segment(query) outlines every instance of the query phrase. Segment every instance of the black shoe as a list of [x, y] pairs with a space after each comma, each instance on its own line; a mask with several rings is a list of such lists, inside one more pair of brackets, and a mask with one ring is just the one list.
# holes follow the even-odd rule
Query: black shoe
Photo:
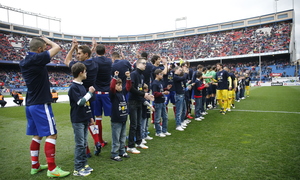
[[130, 156], [126, 153], [122, 154], [124, 155], [118, 155], [125, 158], [130, 158]]
[[91, 158], [92, 157], [91, 153], [87, 153], [89, 154], [86, 154], [87, 158]]
[[122, 161], [121, 157], [119, 156], [115, 156], [117, 157], [111, 157], [112, 160], [117, 161]]
[[101, 143], [98, 142], [95, 146], [95, 149], [94, 153], [97, 157], [100, 153], [102, 148]]

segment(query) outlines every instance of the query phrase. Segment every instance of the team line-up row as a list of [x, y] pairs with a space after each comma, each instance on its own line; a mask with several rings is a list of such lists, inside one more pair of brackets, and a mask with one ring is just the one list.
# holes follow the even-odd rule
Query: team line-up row
[[[154, 55], [149, 63], [146, 51], [141, 53], [140, 57], [135, 63], [133, 68], [127, 60], [122, 60], [118, 52], [112, 53], [112, 59], [105, 57], [105, 47], [93, 40], [92, 50], [87, 46], [79, 46], [75, 38], [71, 48], [66, 57], [64, 63], [69, 67], [74, 78], [68, 93], [71, 108], [70, 115], [75, 139], [74, 176], [87, 176], [94, 170], [88, 165], [87, 136], [89, 130], [94, 140], [95, 150], [94, 154], [98, 156], [102, 148], [108, 143], [102, 139], [102, 115], [111, 117], [112, 139], [111, 159], [117, 161], [130, 157], [127, 153], [139, 154], [141, 152], [135, 148], [147, 149], [146, 140], [153, 139], [148, 134], [147, 124], [150, 116], [149, 109], [154, 110], [155, 136], [162, 137], [172, 135], [168, 131], [167, 102], [173, 103], [177, 131], [184, 131], [190, 121], [191, 116], [190, 99], [194, 97], [195, 105], [195, 121], [202, 121], [206, 108], [215, 108], [215, 98], [221, 108], [221, 114], [226, 114], [230, 109], [234, 101], [234, 93], [239, 92], [243, 96], [243, 90], [248, 87], [251, 79], [246, 76], [237, 77], [221, 64], [207, 68], [199, 65], [195, 72], [189, 69], [189, 63], [183, 61], [178, 65], [171, 60], [162, 58], [158, 55]], [[57, 135], [56, 125], [51, 105], [52, 100], [46, 64], [62, 49], [59, 45], [45, 37], [31, 39], [29, 44], [30, 50], [20, 64], [20, 68], [28, 90], [26, 96], [27, 135], [33, 136], [30, 146], [32, 165], [31, 174], [35, 174], [44, 169], [48, 169], [47, 177], [63, 177], [69, 175], [70, 171], [65, 171], [55, 165], [55, 147]], [[40, 143], [43, 137], [46, 137], [45, 146], [45, 153], [48, 165], [40, 165], [39, 160]], [[125, 148], [126, 136], [126, 123], [128, 114], [130, 122], [127, 148]], [[96, 51], [97, 57], [90, 58], [92, 51]], [[72, 61], [74, 52], [76, 52], [77, 61]], [[52, 47], [46, 51], [46, 44]], [[153, 105], [149, 105], [152, 100]]]

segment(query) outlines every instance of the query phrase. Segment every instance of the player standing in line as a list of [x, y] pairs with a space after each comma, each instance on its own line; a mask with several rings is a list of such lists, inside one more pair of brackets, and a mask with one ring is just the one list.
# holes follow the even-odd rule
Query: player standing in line
[[[212, 81], [211, 80], [212, 87], [212, 91], [211, 98], [212, 108], [216, 108], [216, 104], [215, 99], [216, 93], [217, 83], [216, 83]], [[211, 75], [214, 79], [216, 76], [216, 70], [217, 72], [216, 67], [214, 64], [211, 68]]]
[[[71, 69], [73, 65], [79, 62], [83, 63], [86, 67], [87, 75], [86, 79], [82, 80], [84, 86], [87, 92], [89, 91], [89, 87], [95, 85], [96, 78], [98, 70], [98, 65], [91, 58], [90, 60], [91, 55], [91, 51], [89, 47], [84, 45], [78, 47], [78, 43], [76, 39], [73, 39], [72, 45], [70, 50], [67, 55], [63, 63]], [[97, 134], [97, 131], [93, 131], [93, 129], [94, 125], [93, 125], [89, 127], [90, 134], [92, 135], [94, 141], [95, 149], [94, 154], [98, 156], [101, 151], [101, 144], [99, 138], [99, 131]], [[89, 101], [91, 108], [93, 117], [94, 119], [94, 113], [93, 115], [94, 108], [93, 103], [95, 100], [95, 93], [89, 100]], [[77, 52], [76, 56], [78, 61], [72, 61], [72, 56], [74, 52]], [[90, 151], [88, 147], [87, 148], [87, 154], [89, 158], [90, 156]]]
[[192, 68], [190, 68], [190, 63], [187, 61], [186, 61], [180, 65], [182, 66], [180, 67], [184, 67], [189, 70], [186, 82], [187, 84], [188, 89], [185, 92], [185, 97], [186, 109], [186, 113], [185, 117], [186, 121], [185, 121], [187, 124], [191, 122], [192, 121], [188, 119], [193, 119], [193, 117], [191, 115], [191, 104], [192, 100], [191, 102], [192, 96], [192, 87], [191, 89], [192, 84], [192, 80], [193, 74], [194, 72]]
[[127, 78], [125, 74], [125, 72], [129, 71], [130, 73], [132, 70], [132, 66], [128, 60], [121, 60], [120, 54], [117, 52], [113, 52], [112, 55], [112, 70], [111, 75], [114, 76], [114, 72], [116, 71], [120, 72], [119, 73], [118, 77], [122, 80], [122, 84], [123, 88], [124, 88], [126, 84], [126, 80]]
[[246, 96], [249, 97], [250, 93], [250, 87], [251, 77], [250, 79], [249, 74], [246, 74], [245, 77], [245, 84]]
[[240, 98], [239, 96], [240, 100], [242, 99], [245, 99], [244, 94], [245, 96], [245, 85], [246, 87], [245, 82], [245, 77], [242, 73], [240, 76], [241, 81], [240, 82]]
[[[31, 162], [32, 165], [31, 174], [35, 174], [43, 170], [48, 168], [47, 175], [49, 177], [65, 177], [71, 173], [67, 171], [64, 171], [55, 164], [55, 159], [57, 132], [56, 125], [51, 105], [52, 97], [50, 90], [50, 83], [46, 64], [50, 63], [51, 58], [57, 54], [62, 48], [57, 44], [45, 37], [33, 38], [29, 43], [30, 50], [24, 59], [20, 61], [20, 67], [22, 75], [26, 83], [28, 89], [26, 97], [26, 106], [27, 130], [26, 134], [33, 136], [30, 146]], [[44, 149], [48, 165], [40, 165], [39, 160], [40, 143], [43, 137], [46, 137]], [[45, 49], [47, 44], [52, 47], [48, 50]]]
[[109, 96], [109, 94], [111, 78], [112, 60], [109, 58], [105, 57], [105, 49], [104, 45], [100, 44], [97, 45], [97, 41], [93, 40], [93, 45], [92, 52], [95, 48], [97, 56], [97, 57], [91, 59], [97, 63], [98, 65], [98, 71], [95, 84], [95, 89], [96, 99], [94, 102], [94, 114], [96, 117], [95, 119], [99, 129], [99, 140], [103, 148], [107, 143], [107, 142], [103, 140], [102, 119], [102, 117], [103, 111], [105, 116], [111, 116], [111, 102]]
[[228, 89], [230, 90], [232, 89], [231, 78], [228, 73], [228, 72], [223, 69], [223, 65], [221, 63], [217, 63], [217, 69], [218, 71], [216, 75], [217, 80], [216, 80], [218, 84], [217, 87], [217, 100], [219, 104], [221, 107], [220, 114], [221, 112], [224, 116], [226, 113], [226, 109], [228, 105]]
[[230, 91], [228, 88], [228, 104], [226, 109], [227, 111], [231, 111], [231, 105], [234, 108], [235, 91], [235, 90], [237, 86], [237, 83], [235, 75], [234, 76], [233, 72], [230, 71], [228, 67], [224, 67], [224, 70], [227, 71], [231, 79], [232, 88]]
[[211, 79], [213, 78], [215, 74], [210, 65], [209, 66], [208, 64], [206, 73], [202, 76], [205, 81], [205, 84], [208, 84], [208, 87], [206, 89], [206, 109], [208, 110], [212, 108], [213, 106], [212, 97], [211, 99], [212, 95], [212, 81]]
[[166, 96], [166, 100], [165, 102], [166, 106], [166, 110], [168, 114], [168, 106], [169, 100], [173, 105], [173, 109], [174, 115], [176, 114], [175, 97], [175, 88], [173, 84], [173, 78], [174, 74], [175, 62], [174, 64], [173, 60], [169, 60], [168, 63], [167, 70], [167, 74], [163, 76], [163, 85], [165, 89], [169, 84], [172, 87], [169, 90], [170, 93], [167, 95]]

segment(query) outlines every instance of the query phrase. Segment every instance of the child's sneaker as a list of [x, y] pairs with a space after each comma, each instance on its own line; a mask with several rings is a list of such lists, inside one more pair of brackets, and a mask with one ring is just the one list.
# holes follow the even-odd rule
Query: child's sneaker
[[93, 171], [93, 167], [92, 169], [89, 165], [85, 165], [85, 168], [83, 168], [87, 171], [92, 172]]
[[130, 153], [136, 154], [140, 154], [140, 151], [135, 148], [127, 148], [127, 152]]
[[91, 172], [86, 170], [84, 168], [79, 171], [74, 170], [73, 175], [76, 176], [87, 176], [91, 174]]
[[115, 156], [117, 157], [111, 157], [112, 160], [117, 161], [122, 161], [121, 157], [119, 156]]
[[141, 143], [142, 144], [137, 145], [139, 144], [136, 145], [137, 148], [148, 149], [148, 146], [145, 145]]
[[126, 153], [123, 154], [118, 156], [126, 158], [130, 158], [130, 156]]
[[152, 137], [149, 136], [145, 137], [145, 140], [152, 140], [154, 138]]

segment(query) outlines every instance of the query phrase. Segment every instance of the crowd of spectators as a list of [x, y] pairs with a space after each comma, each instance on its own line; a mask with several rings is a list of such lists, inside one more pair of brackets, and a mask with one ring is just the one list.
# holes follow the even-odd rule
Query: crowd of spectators
[[[174, 60], [181, 58], [188, 60], [193, 59], [218, 57], [249, 54], [280, 51], [289, 49], [290, 37], [290, 22], [282, 22], [278, 23], [268, 24], [261, 26], [249, 27], [241, 29], [203, 34], [160, 40], [140, 42], [120, 43], [103, 43], [106, 49], [106, 56], [110, 57], [113, 52], [116, 51], [123, 54], [124, 58], [133, 63], [136, 59], [136, 54], [145, 51], [149, 53], [149, 58], [158, 53], [161, 56], [169, 57]], [[11, 61], [18, 61], [22, 60], [29, 48], [28, 44], [32, 37], [24, 35], [4, 32], [0, 32], [0, 60]], [[225, 63], [226, 66], [236, 71], [247, 73], [251, 76], [253, 80], [259, 79], [260, 69], [257, 61], [251, 61], [243, 62], [236, 61], [234, 62]], [[6, 70], [0, 68], [0, 82], [3, 82], [11, 88], [25, 87], [25, 84], [20, 73], [17, 69]], [[49, 80], [53, 87], [67, 87], [71, 82], [71, 76], [63, 71], [49, 70]], [[271, 65], [275, 65], [277, 70], [284, 69], [291, 66], [288, 60], [281, 59], [279, 60], [268, 60], [262, 61], [262, 74], [267, 80], [272, 72]], [[54, 64], [62, 64], [67, 54], [71, 47], [71, 41], [61, 40], [53, 40], [57, 43], [62, 46], [62, 50], [50, 61]], [[80, 45], [87, 45], [91, 47], [91, 42], [81, 42]]]
[[[261, 69], [257, 60], [253, 61], [249, 60], [250, 61], [244, 60], [235, 60], [235, 62], [223, 62], [223, 65], [234, 71], [240, 73], [238, 74], [243, 74], [247, 73], [251, 77], [252, 81], [257, 81], [261, 80], [266, 81], [271, 81], [271, 74], [275, 70], [278, 72], [282, 73], [282, 77], [294, 76], [295, 75], [287, 74], [285, 70], [292, 68], [296, 69], [294, 64], [291, 64], [288, 59], [279, 59], [275, 60], [261, 60]], [[6, 68], [0, 68], [0, 82], [4, 82], [6, 88], [10, 89], [21, 88], [25, 87], [26, 85], [24, 81], [18, 68], [10, 68], [4, 67]], [[56, 68], [52, 68], [48, 70], [49, 74], [49, 80], [51, 84], [51, 87], [68, 87], [72, 82], [72, 77], [69, 72], [68, 68], [62, 68], [60, 69]], [[216, 62], [212, 63], [200, 63], [205, 66], [210, 65], [215, 65]], [[195, 68], [199, 63], [197, 63], [190, 66], [195, 69]], [[0, 85], [0, 89], [3, 89], [4, 87]], [[300, 67], [298, 67], [298, 74], [300, 74], [299, 69]], [[261, 71], [262, 76], [260, 79], [260, 71]]]
[[[4, 86], [0, 86], [0, 89], [4, 89], [4, 87], [7, 89], [15, 89], [27, 87], [26, 86], [25, 82], [21, 75], [20, 70], [17, 68], [0, 68], [0, 82], [4, 82]], [[72, 82], [72, 78], [73, 78], [70, 74], [70, 73], [62, 71], [63, 70], [50, 70], [48, 71], [49, 75], [49, 82], [51, 83], [51, 87], [69, 87], [69, 86]]]
[[[195, 35], [162, 40], [140, 42], [120, 43], [103, 43], [106, 48], [106, 56], [111, 56], [112, 52], [116, 51], [120, 53], [122, 52], [125, 58], [131, 62], [135, 61], [137, 52], [141, 52], [145, 51], [149, 53], [149, 57], [155, 54], [159, 54], [162, 56], [167, 56], [175, 60], [182, 58], [188, 60], [192, 59], [207, 58], [220, 57], [236, 55], [240, 55], [269, 52], [288, 50], [289, 46], [291, 30], [290, 29], [290, 22], [282, 22], [278, 23], [268, 24], [262, 26], [248, 27], [242, 29], [226, 31]], [[0, 35], [1, 44], [0, 45], [0, 60], [17, 61], [21, 60], [27, 50], [30, 37], [23, 35], [6, 33], [2, 32]], [[62, 64], [65, 57], [71, 46], [71, 41], [61, 40], [53, 40], [63, 47], [62, 51], [52, 59], [52, 63], [57, 64]], [[84, 44], [91, 47], [91, 43], [82, 43], [81, 41], [80, 45]]]
[[[292, 67], [295, 71], [296, 70], [295, 65], [288, 60], [290, 59], [279, 59], [275, 60], [262, 60], [261, 63], [261, 68], [260, 70], [259, 62], [257, 61], [240, 62], [232, 63], [224, 63], [224, 66], [226, 66], [233, 70], [242, 74], [246, 73], [250, 76], [253, 81], [257, 81], [261, 79], [268, 81], [272, 79], [271, 73], [275, 73], [272, 71], [275, 70], [275, 69], [282, 74], [282, 78], [283, 77], [295, 76], [298, 73], [294, 72], [294, 71], [288, 74], [286, 70], [290, 70]], [[260, 71], [261, 71], [261, 75], [262, 77], [260, 79]]]

